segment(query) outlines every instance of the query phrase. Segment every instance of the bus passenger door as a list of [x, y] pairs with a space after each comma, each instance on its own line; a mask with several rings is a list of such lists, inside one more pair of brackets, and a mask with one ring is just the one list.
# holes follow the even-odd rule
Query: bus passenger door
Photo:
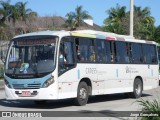
[[104, 52], [107, 52], [103, 49], [105, 49], [105, 42], [106, 41], [97, 39], [96, 42], [96, 56], [97, 54], [96, 59], [97, 62], [96, 66], [97, 76], [97, 80], [92, 82], [94, 83], [93, 84], [97, 90], [97, 92], [96, 90], [97, 94], [104, 94], [105, 92], [105, 80], [107, 80], [106, 74], [107, 70], [105, 67], [106, 67], [106, 53]]
[[60, 44], [58, 58], [58, 84], [59, 98], [58, 96], [59, 100], [61, 98], [70, 98], [75, 96], [76, 92], [74, 91], [73, 90], [73, 86], [75, 79], [76, 81], [77, 75], [75, 68], [75, 64], [74, 51], [74, 40], [73, 42], [72, 38], [68, 37], [64, 37], [63, 39], [62, 37], [62, 40]]

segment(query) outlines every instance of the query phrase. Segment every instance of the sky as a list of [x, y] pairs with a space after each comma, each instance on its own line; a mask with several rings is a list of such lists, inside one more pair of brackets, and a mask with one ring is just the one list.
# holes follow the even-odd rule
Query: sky
[[[116, 4], [118, 4], [121, 6], [126, 6], [128, 12], [130, 9], [130, 0], [11, 0], [11, 4], [14, 4], [19, 1], [24, 2], [28, 1], [27, 8], [31, 8], [33, 11], [37, 12], [39, 16], [60, 16], [65, 17], [66, 14], [72, 11], [72, 12], [76, 10], [74, 9], [78, 6], [82, 5], [84, 10], [88, 11], [88, 12], [93, 18], [94, 23], [100, 25], [100, 26], [104, 25], [103, 23], [104, 19], [108, 17], [108, 14], [105, 12], [108, 10], [112, 7], [116, 8]], [[151, 17], [152, 15], [155, 19], [155, 24], [156, 26], [160, 25], [160, 4], [160, 0], [134, 0], [134, 5], [139, 6], [143, 8], [145, 7], [149, 7], [151, 12]]]

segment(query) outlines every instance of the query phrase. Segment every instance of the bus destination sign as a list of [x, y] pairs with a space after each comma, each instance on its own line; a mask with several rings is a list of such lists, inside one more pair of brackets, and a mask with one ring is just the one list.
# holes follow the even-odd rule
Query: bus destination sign
[[55, 43], [55, 41], [52, 37], [52, 39], [47, 39], [33, 40], [26, 40], [16, 41], [17, 43], [16, 44], [20, 46], [24, 46], [35, 45], [39, 45], [50, 44]]

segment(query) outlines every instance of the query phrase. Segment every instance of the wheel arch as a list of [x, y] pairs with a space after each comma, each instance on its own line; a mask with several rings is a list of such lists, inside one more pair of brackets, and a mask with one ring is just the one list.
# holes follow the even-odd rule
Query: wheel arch
[[[92, 83], [90, 79], [88, 78], [82, 78], [79, 83], [80, 85], [81, 82], [85, 82], [87, 84], [89, 91], [89, 95], [92, 95]], [[79, 85], [78, 84], [78, 86], [79, 86]]]

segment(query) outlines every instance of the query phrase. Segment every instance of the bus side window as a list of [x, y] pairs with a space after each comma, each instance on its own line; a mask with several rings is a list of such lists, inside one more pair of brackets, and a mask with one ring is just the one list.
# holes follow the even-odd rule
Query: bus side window
[[147, 64], [156, 64], [157, 63], [157, 59], [156, 50], [155, 46], [147, 44], [146, 44], [144, 45], [143, 46], [143, 52], [146, 65]]
[[95, 58], [94, 42], [94, 39], [85, 38], [81, 37], [75, 39], [76, 43], [76, 47], [77, 57], [77, 61], [80, 62], [95, 62], [96, 61]]
[[131, 43], [132, 51], [131, 50], [132, 58], [132, 63], [137, 64], [144, 63], [143, 55], [142, 50], [142, 44], [136, 43]]
[[73, 42], [68, 40], [68, 38], [63, 38], [59, 49], [59, 53], [58, 57], [59, 55], [59, 60], [58, 65], [59, 63], [58, 69], [59, 73], [62, 73], [70, 69], [74, 66], [75, 62], [74, 57]]
[[128, 44], [125, 42], [116, 41], [115, 44], [115, 55], [116, 61], [114, 62], [119, 63], [129, 63], [129, 57], [128, 48]]
[[97, 40], [96, 42], [96, 46], [97, 58], [97, 62], [103, 63], [106, 62], [106, 55], [105, 51], [106, 53], [105, 49], [105, 45], [103, 40]]
[[152, 45], [150, 46], [151, 52], [151, 63], [153, 64], [157, 64], [157, 60], [156, 47]]

